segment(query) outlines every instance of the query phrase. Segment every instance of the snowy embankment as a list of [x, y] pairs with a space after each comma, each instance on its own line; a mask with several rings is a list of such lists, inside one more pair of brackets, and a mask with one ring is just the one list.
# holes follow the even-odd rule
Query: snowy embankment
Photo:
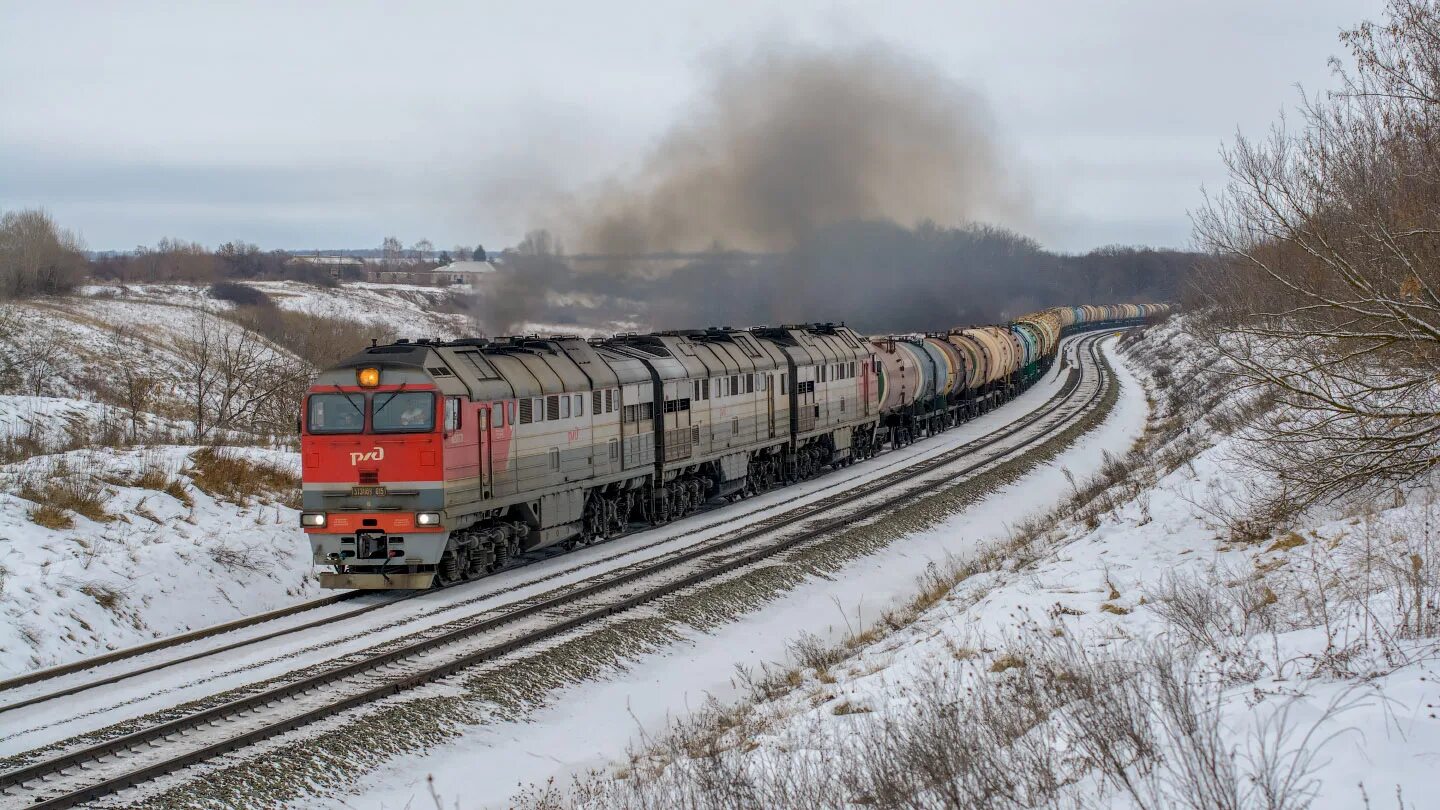
[[0, 467], [0, 638], [0, 678], [284, 606], [320, 595], [310, 572], [308, 548], [297, 530], [298, 514], [294, 506], [298, 454], [278, 451], [167, 446], [133, 450], [81, 450], [42, 456]]
[[[474, 776], [503, 761], [492, 776], [531, 784], [517, 799], [522, 806], [648, 807], [979, 806], [993, 807], [1280, 808], [1420, 807], [1440, 784], [1433, 764], [1440, 748], [1436, 655], [1440, 624], [1440, 508], [1431, 487], [1314, 511], [1279, 525], [1252, 512], [1250, 493], [1270, 485], [1244, 463], [1246, 446], [1228, 433], [1253, 403], [1214, 397], [1214, 365], [1174, 322], [1145, 335], [1130, 351], [1158, 401], [1136, 452], [1123, 455], [1144, 416], [1116, 414], [1105, 431], [1014, 486], [1026, 495], [1000, 512], [986, 503], [896, 547], [898, 554], [860, 563], [833, 582], [802, 589], [773, 609], [693, 643], [693, 651], [647, 661], [620, 682], [586, 688], [526, 726], [506, 728], [406, 770], [413, 775], [432, 769], [440, 796], [459, 795], [462, 808], [499, 805], [498, 795], [474, 792]], [[873, 597], [894, 592], [896, 571], [915, 576], [914, 555], [955, 557], [931, 569], [899, 604]], [[727, 661], [780, 660], [781, 639], [790, 639], [788, 664], [728, 684], [723, 673]], [[401, 806], [429, 789], [413, 780], [388, 786], [357, 807]], [[803, 636], [825, 613], [848, 616], [849, 634]], [[628, 757], [614, 756], [621, 736], [631, 737]], [[1117, 456], [1096, 465], [1102, 447]], [[884, 608], [880, 623], [861, 625]]]
[[[198, 377], [208, 379], [205, 441], [286, 446], [288, 439], [268, 437], [293, 422], [293, 399], [272, 402], [266, 409], [227, 413], [219, 399], [232, 382], [213, 356], [223, 344], [242, 380], [241, 365], [276, 360], [295, 368], [300, 359], [221, 315], [234, 305], [210, 297], [204, 285], [89, 286], [78, 295], [11, 302], [0, 308], [0, 378], [10, 393], [0, 394], [0, 662], [0, 677], [73, 660], [213, 623], [227, 621], [318, 596], [293, 504], [299, 466], [297, 454], [257, 448], [226, 450], [222, 462], [241, 458], [260, 463], [220, 465], [196, 445]], [[463, 330], [464, 317], [439, 311], [451, 293], [439, 288], [360, 284], [327, 290], [293, 282], [256, 282], [282, 309], [365, 320], [410, 333], [451, 335]], [[233, 402], [246, 402], [246, 388], [236, 381]], [[223, 416], [234, 429], [212, 427]]]
[[[1145, 425], [1147, 404], [1139, 381], [1111, 354], [1122, 388], [1106, 421], [1050, 461], [986, 495], [931, 529], [899, 539], [881, 553], [859, 557], [822, 576], [813, 577], [731, 621], [697, 627], [671, 626], [682, 635], [662, 650], [619, 665], [597, 679], [563, 689], [518, 718], [498, 718], [423, 754], [405, 756], [364, 777], [332, 806], [370, 810], [431, 804], [427, 773], [446, 807], [505, 807], [522, 785], [559, 781], [625, 760], [627, 748], [638, 741], [659, 739], [674, 719], [702, 709], [711, 698], [727, 702], [743, 699], [747, 687], [736, 680], [737, 667], [756, 673], [764, 665], [786, 659], [793, 639], [812, 636], [822, 644], [837, 644], [890, 608], [909, 600], [916, 578], [951, 555], [972, 551], [1028, 513], [1050, 508], [1066, 495], [1066, 469], [1084, 473], [1100, 468], [1106, 453], [1125, 453]], [[865, 473], [865, 464], [846, 472]]]

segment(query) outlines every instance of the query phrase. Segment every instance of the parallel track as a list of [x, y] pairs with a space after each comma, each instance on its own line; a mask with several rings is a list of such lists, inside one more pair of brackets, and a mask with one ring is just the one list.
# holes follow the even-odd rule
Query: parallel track
[[[756, 563], [799, 545], [836, 532], [924, 495], [935, 486], [961, 478], [1040, 443], [1093, 408], [1113, 381], [1100, 374], [1090, 394], [1081, 398], [1082, 376], [1077, 369], [1049, 405], [1004, 428], [919, 464], [832, 497], [652, 561], [597, 576], [594, 580], [518, 606], [488, 618], [473, 617], [451, 628], [273, 688], [0, 774], [0, 795], [23, 799], [27, 808], [63, 808], [118, 791], [325, 718], [441, 678]], [[198, 737], [202, 728], [224, 723], [241, 724], [284, 703], [307, 703], [289, 716], [268, 720], [235, 734], [174, 756], [135, 765], [85, 784], [47, 788], [46, 782], [71, 782], [91, 771], [108, 771], [122, 761], [172, 742], [184, 746], [187, 731]], [[1071, 414], [1012, 446], [931, 481], [861, 507], [844, 507], [939, 470], [1027, 429], [1059, 411], [1078, 398], [1083, 399]], [[460, 644], [532, 620], [543, 619], [548, 612], [555, 620], [435, 663], [414, 663], [447, 646]], [[844, 511], [795, 534], [767, 542], [754, 542], [827, 511]], [[1098, 334], [1082, 338], [1094, 368], [1099, 369]], [[401, 667], [410, 660], [412, 670], [389, 678], [381, 670]], [[348, 679], [358, 690], [331, 700]], [[677, 576], [647, 587], [645, 580], [662, 578], [669, 572]], [[618, 591], [618, 598], [600, 600], [595, 597]], [[379, 684], [354, 683], [378, 675]], [[749, 551], [737, 548], [749, 542], [757, 546]], [[699, 563], [693, 571], [681, 568], [691, 562]], [[712, 565], [702, 559], [716, 555]]]

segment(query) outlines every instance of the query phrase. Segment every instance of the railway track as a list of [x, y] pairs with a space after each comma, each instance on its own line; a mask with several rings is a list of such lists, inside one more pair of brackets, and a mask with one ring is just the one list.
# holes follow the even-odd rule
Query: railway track
[[1010, 425], [922, 462], [838, 494], [662, 556], [597, 575], [586, 582], [455, 621], [401, 640], [337, 659], [330, 666], [176, 717], [157, 721], [108, 740], [57, 746], [58, 752], [0, 774], [0, 797], [6, 806], [41, 808], [70, 807], [153, 779], [308, 724], [454, 674], [713, 579], [744, 569], [799, 545], [831, 535], [1024, 452], [1074, 422], [1098, 403], [1113, 380], [1099, 372], [1098, 334], [1079, 340], [1090, 358], [1091, 375], [1074, 370], [1063, 389], [1044, 406]]

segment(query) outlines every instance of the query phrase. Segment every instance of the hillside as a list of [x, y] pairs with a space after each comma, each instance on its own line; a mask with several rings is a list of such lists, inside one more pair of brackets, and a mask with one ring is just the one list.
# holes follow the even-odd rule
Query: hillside
[[[297, 526], [299, 459], [294, 447], [295, 404], [314, 367], [306, 358], [233, 320], [235, 304], [210, 297], [202, 286], [150, 285], [125, 288], [91, 287], [78, 296], [29, 299], [0, 306], [0, 588], [0, 677], [295, 603], [319, 595]], [[437, 311], [448, 294], [443, 290], [395, 285], [354, 285], [332, 290], [285, 282], [255, 284], [282, 310], [302, 314], [301, 321], [325, 325], [328, 316], [358, 319], [382, 333], [419, 327], [444, 337], [461, 332], [464, 317]], [[327, 347], [343, 355], [365, 344], [353, 334], [355, 345]]]
[[[331, 318], [346, 319], [374, 326], [400, 337], [429, 337], [452, 338], [472, 333], [461, 295], [469, 288], [457, 288], [352, 282], [335, 287], [321, 287], [294, 281], [250, 281], [243, 283], [266, 294], [280, 309]], [[233, 309], [234, 304], [211, 297], [206, 286], [175, 284], [142, 284], [121, 286], [99, 285], [81, 288], [82, 297], [112, 297], [120, 301], [154, 305], [180, 305], [217, 311]]]

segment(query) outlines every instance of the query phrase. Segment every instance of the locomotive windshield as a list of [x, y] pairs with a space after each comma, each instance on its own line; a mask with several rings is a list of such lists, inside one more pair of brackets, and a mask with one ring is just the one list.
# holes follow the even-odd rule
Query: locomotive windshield
[[429, 432], [435, 428], [435, 405], [434, 394], [427, 392], [397, 392], [393, 393], [378, 393], [373, 396], [372, 428], [374, 432]]
[[356, 394], [324, 393], [310, 395], [307, 420], [308, 429], [312, 433], [359, 433], [363, 431], [365, 419], [365, 395]]

